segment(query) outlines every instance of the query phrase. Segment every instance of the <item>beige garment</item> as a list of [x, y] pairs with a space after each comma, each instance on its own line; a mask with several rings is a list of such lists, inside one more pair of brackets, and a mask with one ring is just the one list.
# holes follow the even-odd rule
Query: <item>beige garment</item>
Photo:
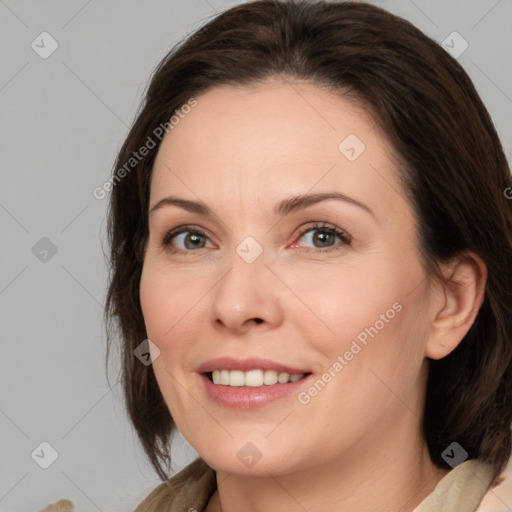
[[[215, 472], [201, 458], [197, 459], [171, 478], [154, 489], [137, 507], [134, 512], [203, 512], [216, 488]], [[468, 460], [453, 469], [439, 481], [433, 492], [429, 495], [415, 508], [413, 512], [476, 512], [491, 483], [493, 472], [492, 466], [477, 460]]]
[[475, 460], [468, 460], [453, 469], [439, 481], [433, 492], [429, 495], [415, 508], [413, 512], [431, 512], [435, 511], [450, 512], [476, 512], [491, 483], [493, 474], [493, 469], [491, 465]]
[[40, 512], [73, 512], [74, 508], [72, 502], [66, 499], [62, 499], [57, 502], [49, 505], [44, 509]]

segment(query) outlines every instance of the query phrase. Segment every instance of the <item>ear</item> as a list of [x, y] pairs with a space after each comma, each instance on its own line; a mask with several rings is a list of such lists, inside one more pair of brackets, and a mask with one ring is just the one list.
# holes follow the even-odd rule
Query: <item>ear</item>
[[433, 315], [429, 337], [425, 349], [425, 355], [432, 359], [441, 359], [454, 350], [462, 340], [472, 326], [484, 299], [487, 276], [487, 267], [479, 256], [471, 252], [466, 252], [459, 255], [449, 263], [442, 266], [443, 280], [438, 282], [434, 292], [434, 300], [432, 301]]

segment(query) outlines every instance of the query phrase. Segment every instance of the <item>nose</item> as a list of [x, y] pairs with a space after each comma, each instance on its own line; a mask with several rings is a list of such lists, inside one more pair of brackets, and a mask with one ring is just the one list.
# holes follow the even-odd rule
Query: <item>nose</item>
[[282, 323], [283, 309], [278, 295], [279, 287], [278, 280], [273, 273], [266, 265], [265, 257], [263, 252], [255, 261], [248, 263], [235, 252], [230, 261], [230, 268], [223, 276], [215, 287], [212, 308], [212, 320], [215, 328], [225, 330], [235, 334], [242, 334], [257, 325], [262, 324], [259, 330], [265, 327], [272, 328], [278, 327]]

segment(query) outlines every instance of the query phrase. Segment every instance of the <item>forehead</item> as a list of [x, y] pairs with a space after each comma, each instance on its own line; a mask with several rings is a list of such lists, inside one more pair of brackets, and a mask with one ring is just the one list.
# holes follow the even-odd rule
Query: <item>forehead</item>
[[396, 181], [390, 145], [373, 120], [355, 101], [308, 82], [290, 82], [274, 79], [263, 84], [244, 86], [223, 85], [215, 87], [196, 97], [197, 103], [163, 139], [154, 167], [151, 192], [153, 204], [170, 191], [209, 197], [214, 186], [218, 198], [236, 192], [241, 203], [244, 198], [251, 204], [258, 202], [275, 190], [278, 197], [284, 194], [303, 193], [315, 186], [315, 191], [334, 189], [364, 197], [379, 194], [383, 203], [396, 200], [398, 184], [390, 187], [386, 180]]

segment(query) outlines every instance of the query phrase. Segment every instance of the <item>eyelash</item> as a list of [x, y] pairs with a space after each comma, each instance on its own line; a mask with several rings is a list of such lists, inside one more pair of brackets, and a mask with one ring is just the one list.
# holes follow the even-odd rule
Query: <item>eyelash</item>
[[[317, 230], [329, 234], [333, 234], [339, 237], [342, 242], [341, 246], [328, 247], [323, 249], [321, 248], [306, 248], [306, 252], [320, 253], [333, 251], [342, 249], [345, 246], [351, 244], [351, 237], [344, 231], [332, 225], [325, 223], [315, 223], [299, 230], [298, 240], [300, 240], [306, 233]], [[171, 242], [174, 237], [183, 233], [188, 233], [201, 236], [206, 236], [203, 231], [191, 225], [185, 225], [171, 230], [167, 233], [162, 241], [162, 246], [172, 253], [184, 253], [197, 252], [194, 250], [179, 249], [172, 247]], [[196, 251], [199, 251], [205, 248], [200, 248]]]

